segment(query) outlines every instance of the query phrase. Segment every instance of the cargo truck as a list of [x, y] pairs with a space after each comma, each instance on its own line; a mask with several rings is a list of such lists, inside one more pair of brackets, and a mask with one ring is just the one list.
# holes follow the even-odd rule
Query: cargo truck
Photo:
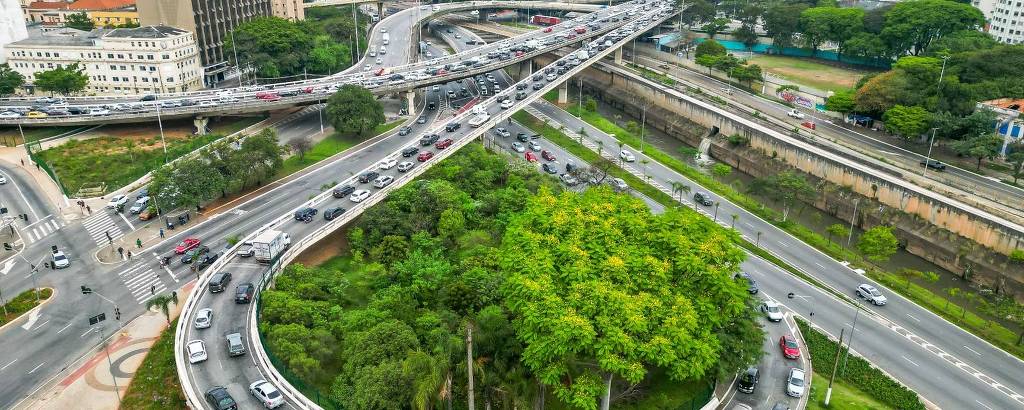
[[286, 233], [275, 230], [269, 230], [259, 235], [252, 241], [252, 245], [254, 252], [254, 256], [257, 261], [263, 263], [269, 263], [290, 247], [291, 241], [290, 236]]
[[531, 23], [537, 25], [547, 26], [559, 24], [561, 21], [558, 17], [554, 17], [541, 15], [534, 15], [531, 19]]

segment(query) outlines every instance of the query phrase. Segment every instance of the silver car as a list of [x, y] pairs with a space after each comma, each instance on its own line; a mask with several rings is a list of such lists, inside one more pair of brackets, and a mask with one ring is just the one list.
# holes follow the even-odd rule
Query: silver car
[[526, 150], [524, 145], [518, 142], [513, 142], [511, 145], [512, 150], [516, 151], [514, 152], [522, 153]]
[[204, 308], [197, 312], [196, 317], [194, 321], [194, 325], [196, 329], [202, 329], [209, 328], [212, 324], [212, 309], [208, 308]]
[[786, 391], [787, 395], [794, 397], [802, 397], [804, 393], [806, 376], [804, 370], [797, 368], [791, 368], [787, 380]]
[[878, 291], [874, 286], [867, 284], [860, 284], [856, 291], [857, 296], [877, 306], [885, 305], [887, 302], [887, 298]]

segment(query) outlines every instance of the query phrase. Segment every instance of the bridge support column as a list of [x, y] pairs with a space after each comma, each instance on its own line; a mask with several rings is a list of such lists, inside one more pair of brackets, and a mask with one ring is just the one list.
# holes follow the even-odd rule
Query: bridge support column
[[405, 106], [410, 116], [414, 112], [415, 96], [415, 91], [408, 91], [404, 93], [405, 101]]
[[568, 104], [568, 81], [564, 81], [558, 88], [558, 95], [557, 104]]
[[614, 63], [618, 65], [622, 65], [623, 63], [623, 54], [622, 47], [618, 47], [614, 52]]
[[379, 19], [383, 20], [384, 16], [383, 13], [383, 9], [384, 3], [382, 2], [377, 2], [377, 6], [378, 14], [377, 14]]
[[528, 59], [520, 63], [519, 70], [520, 80], [527, 78], [532, 75], [533, 67], [532, 59]]
[[206, 135], [209, 130], [208, 128], [209, 118], [200, 116], [195, 118], [193, 122], [196, 130], [194, 135]]

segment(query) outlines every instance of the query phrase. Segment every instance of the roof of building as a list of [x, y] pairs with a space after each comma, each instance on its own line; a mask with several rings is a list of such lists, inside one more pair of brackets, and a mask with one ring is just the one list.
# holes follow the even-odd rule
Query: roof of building
[[114, 29], [103, 37], [124, 38], [150, 38], [152, 39], [167, 38], [187, 33], [187, 31], [173, 27], [161, 25], [154, 25], [135, 28], [122, 28]]
[[60, 9], [69, 9], [70, 4], [62, 1], [57, 2], [45, 1], [35, 1], [29, 4], [28, 9], [51, 9], [55, 10]]
[[108, 10], [121, 9], [135, 6], [136, 0], [78, 0], [70, 3], [65, 1], [35, 1], [30, 4], [28, 8], [37, 10], [41, 9], [46, 10]]
[[30, 36], [25, 39], [11, 43], [7, 46], [91, 46], [95, 44], [95, 41], [111, 30], [107, 29], [95, 29], [88, 32], [66, 27], [61, 29], [44, 32], [40, 30], [30, 30]]
[[979, 102], [980, 105], [1012, 111], [1024, 112], [1024, 99], [1016, 98], [1002, 98]]

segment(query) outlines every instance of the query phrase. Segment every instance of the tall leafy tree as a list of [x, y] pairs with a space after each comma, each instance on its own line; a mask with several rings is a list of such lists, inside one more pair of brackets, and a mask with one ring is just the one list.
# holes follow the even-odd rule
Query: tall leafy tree
[[733, 37], [742, 42], [747, 48], [749, 50], [755, 45], [757, 44], [759, 38], [758, 34], [754, 30], [753, 26], [743, 25], [732, 32]]
[[807, 8], [807, 4], [795, 3], [776, 2], [771, 4], [765, 11], [763, 17], [763, 27], [769, 37], [772, 38], [772, 43], [775, 48], [780, 50], [793, 44], [794, 35], [798, 32], [799, 28], [800, 17], [803, 11]]
[[330, 36], [324, 35], [314, 37], [314, 47], [309, 53], [308, 72], [322, 74], [332, 74], [339, 71], [344, 67], [350, 65], [351, 59], [351, 55], [349, 47], [343, 44], [335, 43]]
[[812, 201], [816, 193], [814, 186], [809, 183], [804, 176], [796, 171], [791, 170], [787, 170], [780, 173], [757, 179], [751, 186], [751, 190], [756, 193], [763, 195], [782, 204], [784, 208], [783, 213], [783, 221], [787, 220], [791, 208], [798, 203]]
[[228, 158], [227, 165], [231, 174], [231, 179], [241, 187], [248, 187], [254, 183], [258, 185], [272, 176], [283, 164], [284, 147], [279, 146], [276, 132], [271, 129], [265, 129], [258, 133], [247, 137], [243, 141], [240, 148]]
[[12, 94], [25, 83], [25, 79], [23, 75], [16, 71], [10, 68], [9, 64], [2, 64], [0, 67], [0, 96], [4, 96]]
[[746, 83], [749, 87], [754, 80], [763, 80], [763, 75], [762, 68], [756, 64], [749, 65], [740, 65], [731, 69], [728, 73], [729, 77], [735, 78], [738, 81]]
[[829, 111], [839, 112], [845, 116], [847, 114], [854, 111], [855, 105], [854, 95], [853, 91], [847, 90], [836, 92], [827, 98], [825, 104], [825, 109]]
[[695, 0], [686, 2], [686, 7], [681, 13], [681, 17], [683, 24], [690, 26], [698, 25], [712, 21], [715, 16], [715, 6], [706, 0]]
[[981, 11], [970, 5], [947, 0], [912, 0], [897, 3], [885, 15], [885, 26], [881, 34], [896, 55], [910, 53], [916, 55], [927, 50], [932, 41], [947, 34], [963, 30], [976, 30], [984, 24], [985, 20]]
[[879, 225], [868, 230], [863, 233], [858, 240], [857, 249], [869, 259], [881, 262], [887, 261], [897, 250], [899, 245], [898, 240], [894, 234], [891, 227]]
[[697, 45], [695, 49], [695, 57], [698, 58], [702, 56], [708, 55], [713, 56], [718, 56], [725, 55], [727, 52], [726, 48], [720, 43], [712, 39], [707, 39], [709, 40], [704, 41]]
[[76, 62], [66, 66], [36, 73], [35, 78], [34, 85], [41, 90], [49, 92], [55, 92], [64, 95], [66, 95], [84, 90], [88, 83], [88, 75], [84, 73], [85, 69]]
[[984, 159], [990, 159], [996, 156], [999, 152], [1004, 142], [1002, 137], [992, 134], [982, 134], [973, 136], [963, 140], [953, 142], [950, 146], [957, 154], [977, 159], [976, 160], [976, 170], [980, 170], [981, 164]]
[[326, 114], [337, 132], [345, 134], [354, 134], [363, 135], [385, 121], [382, 105], [376, 100], [375, 96], [363, 87], [349, 84], [343, 86], [333, 95], [328, 100]]
[[846, 42], [855, 35], [863, 30], [863, 10], [857, 8], [815, 7], [803, 11], [800, 16], [800, 28], [807, 46], [812, 49], [812, 53], [816, 53], [820, 45], [826, 41], [834, 42], [838, 47], [838, 55], [842, 55]]
[[203, 203], [216, 197], [223, 191], [226, 185], [224, 176], [204, 160], [197, 158], [181, 160], [175, 164], [176, 185], [181, 196], [183, 202], [198, 207]]
[[670, 210], [662, 215], [653, 215], [640, 200], [605, 189], [589, 189], [581, 195], [567, 193], [557, 196], [543, 191], [527, 202], [526, 209], [509, 223], [501, 249], [500, 266], [506, 278], [506, 305], [513, 314], [516, 337], [524, 343], [523, 361], [562, 401], [578, 409], [596, 409], [599, 398], [606, 409], [614, 380], [635, 384], [642, 381], [651, 367], [661, 367], [673, 381], [702, 377], [714, 371], [724, 348], [716, 332], [740, 315], [748, 315], [743, 286], [731, 279], [744, 257], [725, 230], [687, 210]]
[[712, 39], [718, 34], [722, 32], [728, 25], [730, 19], [722, 18], [716, 18], [704, 24], [701, 28], [708, 36], [708, 37]]
[[95, 24], [89, 17], [85, 11], [80, 13], [66, 14], [64, 26], [67, 27], [85, 31], [90, 31], [95, 28]]
[[236, 53], [241, 62], [235, 62], [236, 65], [252, 64], [260, 76], [273, 78], [301, 74], [308, 60], [309, 53], [314, 47], [314, 40], [311, 34], [301, 29], [298, 24], [279, 17], [258, 17], [240, 25], [224, 40], [226, 53], [233, 59]]
[[895, 105], [884, 113], [883, 120], [887, 129], [904, 138], [909, 139], [915, 138], [924, 133], [927, 129], [929, 124], [930, 114], [923, 108], [919, 106], [913, 106], [909, 107], [901, 105]]

